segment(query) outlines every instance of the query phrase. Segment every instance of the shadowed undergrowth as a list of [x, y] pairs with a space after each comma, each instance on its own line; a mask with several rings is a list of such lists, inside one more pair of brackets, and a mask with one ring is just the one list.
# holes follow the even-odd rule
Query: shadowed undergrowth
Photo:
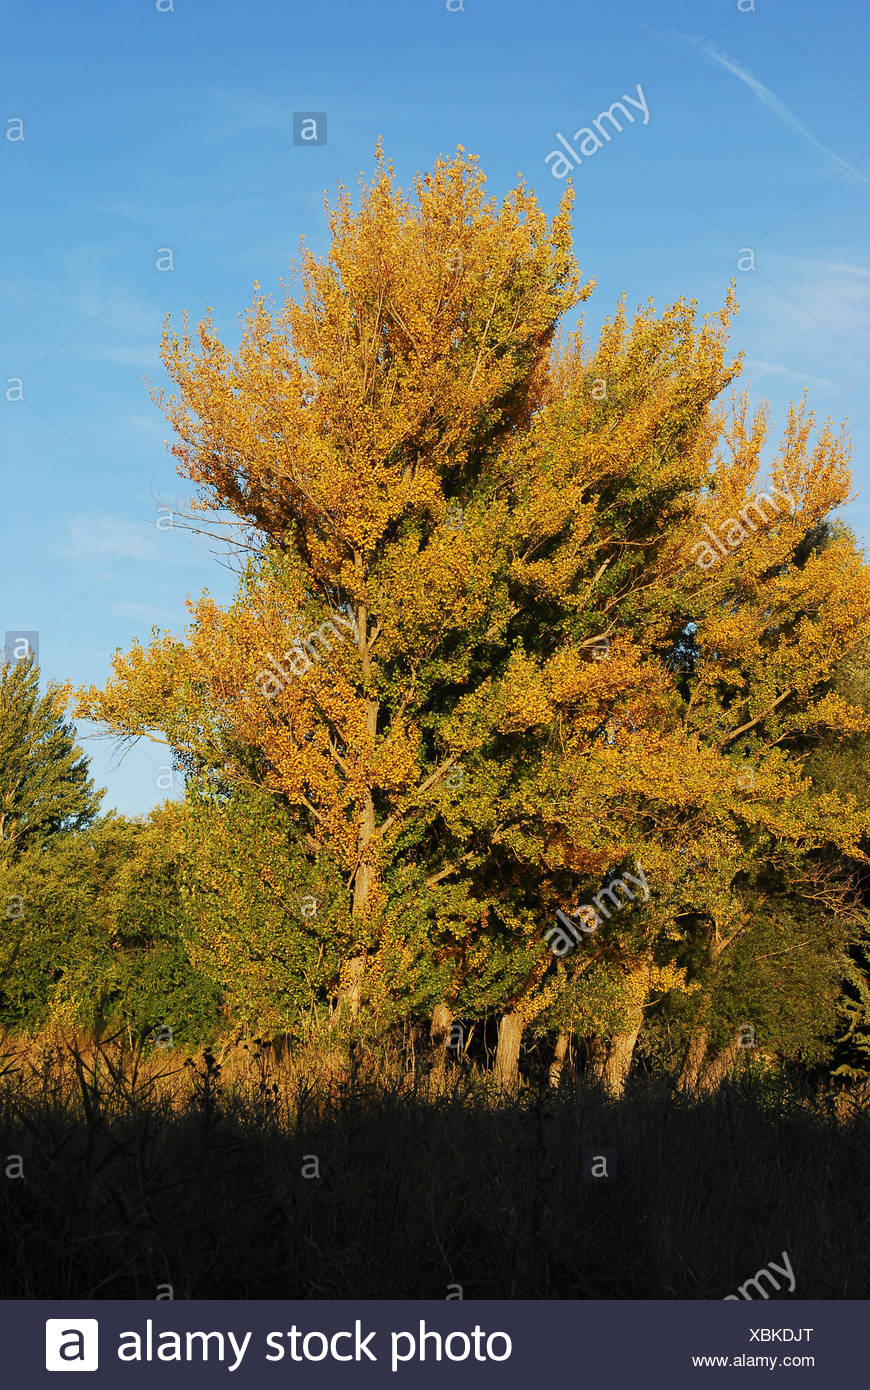
[[[645, 1080], [617, 1102], [591, 1087], [497, 1099], [480, 1076], [456, 1071], [444, 1081], [379, 1064], [379, 1076], [360, 1068], [350, 1083], [329, 1091], [303, 1063], [257, 1047], [191, 1058], [61, 1042], [16, 1050], [8, 1043], [0, 1083], [0, 1159], [14, 1176], [0, 1181], [0, 1235], [5, 1253], [0, 1288], [6, 1298], [155, 1298], [170, 1285], [175, 1298], [608, 1298], [723, 1298], [786, 1250], [795, 1273], [794, 1297], [859, 1298], [870, 1294], [867, 1190], [870, 1168], [870, 1113], [860, 1105], [836, 1119], [826, 1104], [783, 1080], [747, 1081], [692, 1104]], [[616, 1181], [584, 1181], [584, 1153], [615, 1153]]]

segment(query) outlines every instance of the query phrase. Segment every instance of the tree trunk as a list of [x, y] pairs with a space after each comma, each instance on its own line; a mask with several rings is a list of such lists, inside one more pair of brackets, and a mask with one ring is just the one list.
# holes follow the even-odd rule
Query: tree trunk
[[709, 1037], [708, 1030], [705, 1024], [696, 1024], [691, 1034], [688, 1048], [678, 1080], [678, 1088], [688, 1094], [694, 1094], [697, 1090], [698, 1082], [707, 1052]]
[[587, 1051], [589, 1068], [596, 1081], [602, 1083], [607, 1056], [607, 1046], [602, 1036], [594, 1033], [587, 1041]]
[[[363, 918], [367, 910], [374, 877], [374, 870], [366, 855], [367, 848], [375, 833], [375, 809], [372, 794], [367, 790], [364, 795], [359, 831], [358, 852], [360, 858], [353, 880], [352, 919]], [[362, 984], [365, 967], [365, 955], [357, 955], [347, 961], [346, 982], [340, 986], [336, 1021], [348, 1018], [355, 1020], [360, 1013]], [[373, 703], [369, 710], [369, 723], [376, 725], [377, 715], [377, 705]]]
[[452, 1008], [445, 1002], [441, 1001], [435, 1005], [432, 1014], [430, 1032], [430, 1037], [433, 1053], [433, 1071], [437, 1074], [443, 1074], [445, 1069], [447, 1048], [450, 1039], [454, 1016]]
[[741, 1046], [742, 1034], [739, 1030], [734, 1039], [717, 1054], [703, 1073], [697, 1086], [698, 1094], [709, 1095], [716, 1091], [725, 1079], [736, 1061]]
[[361, 1005], [361, 991], [365, 960], [363, 956], [356, 956], [348, 960], [346, 974], [347, 982], [340, 994], [340, 1009], [343, 1007], [351, 1019], [356, 1019], [359, 1014]]
[[[678, 1079], [678, 1089], [689, 1094], [697, 1094], [703, 1087], [702, 1075], [709, 1045], [710, 1022], [712, 1007], [712, 989], [709, 984], [711, 977], [709, 970], [706, 975], [708, 987], [701, 990], [688, 1047]], [[709, 949], [709, 963], [714, 969], [717, 962], [738, 935], [736, 930], [723, 939], [720, 935], [716, 926]], [[715, 1084], [720, 1084], [731, 1062]], [[718, 1058], [709, 1065], [717, 1067], [715, 1076], [718, 1072]]]
[[499, 1024], [497, 1049], [494, 1074], [498, 1090], [505, 1093], [514, 1093], [518, 1086], [518, 1067], [521, 1041], [524, 1025], [522, 1015], [514, 1011], [509, 1011], [502, 1016]]
[[560, 1032], [555, 1045], [553, 1060], [549, 1069], [549, 1087], [558, 1088], [571, 1035], [567, 1032]]
[[[374, 870], [367, 852], [376, 829], [374, 800], [370, 788], [364, 790], [360, 819], [357, 850], [358, 857], [353, 879], [352, 919], [365, 917], [374, 878]], [[330, 1027], [340, 1026], [348, 1020], [352, 1023], [360, 1014], [362, 989], [366, 963], [365, 952], [349, 958], [339, 986], [336, 1010], [330, 1022]], [[364, 678], [367, 684], [372, 676], [368, 645], [368, 616], [366, 606], [357, 604], [355, 611], [356, 634]], [[351, 1074], [350, 1049], [341, 1042], [326, 1053], [326, 1069], [331, 1080], [346, 1081]], [[366, 712], [366, 727], [373, 743], [377, 733], [379, 701], [369, 699]], [[355, 554], [356, 571], [361, 571], [363, 561], [361, 554]]]
[[636, 1043], [643, 1020], [643, 1009], [638, 1009], [632, 1013], [632, 1025], [629, 1029], [612, 1035], [602, 1075], [603, 1085], [610, 1095], [617, 1098], [622, 1096], [632, 1061]]

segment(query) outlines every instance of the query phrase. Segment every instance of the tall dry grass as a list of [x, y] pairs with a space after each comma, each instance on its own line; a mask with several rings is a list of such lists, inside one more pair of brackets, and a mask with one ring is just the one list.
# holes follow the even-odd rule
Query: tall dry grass
[[[330, 1081], [317, 1056], [241, 1041], [196, 1056], [144, 1047], [131, 1038], [87, 1039], [60, 1034], [0, 1045], [0, 1174], [10, 1154], [23, 1155], [24, 1178], [0, 1178], [1, 1293], [10, 1298], [155, 1298], [171, 1289], [175, 1298], [445, 1298], [461, 1291], [465, 1298], [722, 1298], [787, 1250], [797, 1279], [794, 1297], [859, 1298], [870, 1294], [867, 1190], [870, 1185], [870, 1113], [865, 1096], [834, 1104], [787, 1078], [747, 1079], [703, 1101], [686, 1102], [662, 1084], [640, 1080], [619, 1102], [582, 1083], [551, 1094], [528, 1087], [512, 1098], [497, 1097], [485, 1074], [452, 1068], [441, 1078], [393, 1052], [355, 1058], [346, 1081]], [[584, 1182], [584, 1154], [602, 1149], [616, 1153], [616, 1182]]]

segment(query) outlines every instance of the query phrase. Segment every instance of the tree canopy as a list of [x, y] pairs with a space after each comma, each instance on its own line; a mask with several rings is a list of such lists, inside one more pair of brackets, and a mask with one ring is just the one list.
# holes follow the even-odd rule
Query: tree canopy
[[[161, 736], [207, 795], [268, 795], [288, 822], [285, 836], [266, 835], [299, 883], [314, 868], [331, 887], [324, 991], [351, 1020], [402, 990], [452, 1013], [502, 1012], [515, 1028], [564, 1029], [596, 1037], [603, 1077], [619, 1090], [646, 1011], [668, 995], [695, 1010], [687, 1075], [698, 1080], [717, 1041], [712, 979], [756, 948], [798, 949], [789, 922], [812, 926], [809, 903], [833, 912], [853, 902], [848, 862], [862, 861], [869, 814], [847, 788], [814, 788], [805, 767], [815, 741], [854, 738], [870, 729], [867, 712], [833, 681], [838, 665], [870, 635], [870, 573], [850, 533], [827, 525], [851, 492], [846, 439], [802, 404], [791, 409], [778, 449], [768, 449], [768, 412], [726, 392], [741, 368], [726, 355], [733, 291], [711, 316], [683, 298], [658, 314], [651, 302], [629, 316], [621, 303], [593, 345], [581, 329], [559, 341], [559, 321], [589, 295], [572, 257], [569, 201], [549, 220], [521, 182], [499, 203], [487, 197], [476, 161], [461, 150], [402, 191], [382, 155], [355, 208], [344, 188], [330, 213], [331, 249], [323, 261], [304, 251], [295, 291], [276, 305], [256, 290], [237, 350], [222, 344], [210, 321], [164, 334], [163, 359], [177, 392], [160, 400], [175, 430], [178, 471], [197, 487], [196, 508], [234, 514], [253, 548], [228, 609], [202, 595], [183, 639], [164, 633], [116, 658], [108, 685], [79, 692], [77, 711], [119, 734]], [[544, 941], [557, 911], [581, 911], [625, 874], [641, 873], [649, 892], [623, 903], [562, 961]]]

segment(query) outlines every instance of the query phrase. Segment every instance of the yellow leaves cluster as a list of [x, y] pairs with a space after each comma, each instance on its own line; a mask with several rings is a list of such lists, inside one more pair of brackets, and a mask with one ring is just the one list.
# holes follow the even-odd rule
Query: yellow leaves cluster
[[543, 986], [535, 990], [529, 990], [517, 1003], [516, 1010], [522, 1018], [525, 1025], [529, 1025], [550, 1007], [563, 988], [563, 983], [557, 976], [551, 975]]
[[549, 223], [531, 194], [519, 186], [498, 206], [483, 193], [483, 178], [472, 159], [461, 154], [451, 161], [439, 160], [427, 179], [417, 179], [411, 195], [399, 188], [383, 159], [374, 180], [362, 185], [357, 209], [343, 188], [330, 217], [332, 245], [324, 263], [305, 251], [299, 274], [300, 300], [273, 307], [259, 294], [249, 312], [240, 349], [231, 355], [217, 339], [207, 317], [194, 340], [187, 325], [180, 336], [166, 331], [162, 357], [179, 394], [161, 401], [181, 441], [175, 448], [181, 472], [203, 488], [206, 499], [250, 519], [272, 538], [294, 530], [304, 535], [316, 579], [335, 581], [345, 547], [369, 556], [400, 516], [438, 506], [438, 477], [463, 465], [473, 445], [503, 434], [527, 417], [531, 385], [543, 367], [555, 323], [578, 296], [566, 207]]
[[644, 661], [644, 652], [623, 637], [611, 644], [606, 661], [591, 659], [591, 653], [565, 645], [544, 661], [517, 651], [512, 652], [505, 679], [505, 696], [501, 727], [507, 731], [527, 729], [565, 719], [569, 737], [587, 736], [615, 713], [638, 728], [652, 729], [673, 719], [672, 687], [663, 669]]

